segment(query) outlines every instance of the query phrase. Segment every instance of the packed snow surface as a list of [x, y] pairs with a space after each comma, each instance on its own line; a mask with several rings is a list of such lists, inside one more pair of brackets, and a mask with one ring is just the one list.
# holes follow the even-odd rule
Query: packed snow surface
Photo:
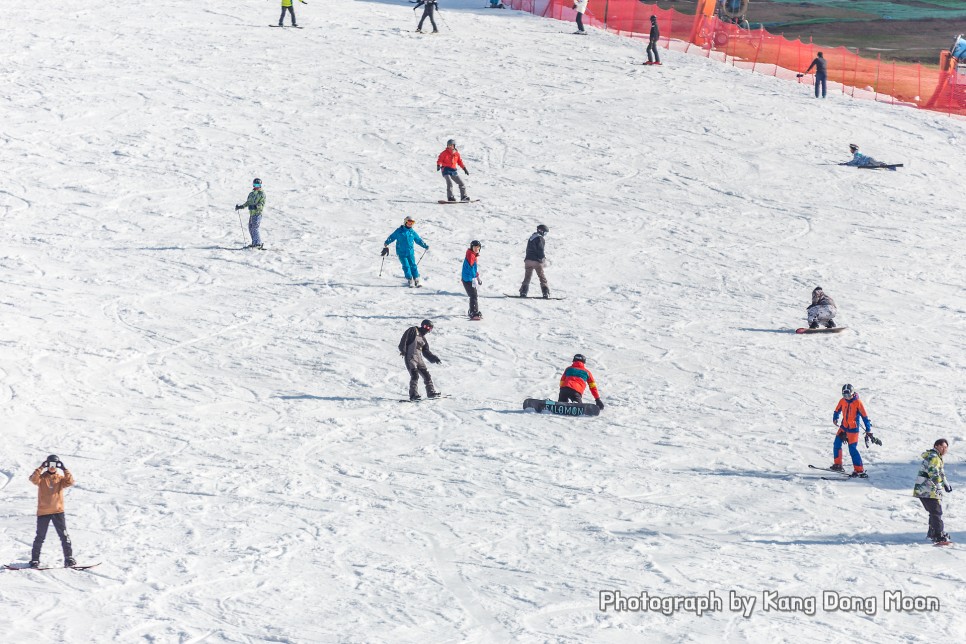
[[[103, 563], [90, 571], [0, 571], [0, 633], [4, 642], [954, 642], [966, 631], [966, 568], [961, 544], [940, 550], [926, 542], [926, 513], [910, 493], [921, 453], [942, 435], [951, 441], [945, 469], [955, 490], [946, 503], [946, 529], [966, 543], [964, 468], [966, 345], [962, 198], [964, 123], [939, 114], [845, 98], [813, 99], [810, 87], [750, 73], [693, 55], [662, 51], [664, 67], [642, 67], [643, 42], [601, 33], [574, 39], [573, 25], [459, 0], [442, 4], [439, 36], [413, 34], [417, 15], [403, 2], [296, 2], [301, 30], [275, 28], [279, 2], [191, 3], [161, 0], [139, 4], [65, 0], [38, 10], [8, 7], [3, 47], [0, 204], [2, 293], [0, 532], [4, 563], [26, 564], [33, 535], [37, 491], [26, 478], [48, 453], [57, 453], [78, 480], [66, 496], [68, 525], [79, 563]], [[832, 411], [846, 382], [856, 386], [884, 446], [862, 450], [871, 479], [827, 482], [806, 465], [831, 465]], [[524, 397], [555, 397], [559, 375], [575, 352], [585, 353], [607, 406], [599, 418], [576, 419], [524, 414]], [[403, 330], [427, 317], [436, 321], [430, 344], [444, 362], [430, 369], [446, 399], [404, 404], [408, 378], [395, 347]], [[381, 243], [408, 214], [430, 249], [420, 264], [425, 287], [407, 289], [393, 253], [379, 276]], [[657, 597], [719, 596], [726, 606], [704, 614], [601, 611], [601, 590]], [[508, 300], [521, 284], [525, 241], [538, 223], [547, 224], [550, 289], [563, 301]], [[446, 206], [435, 159], [449, 137], [457, 138], [477, 204]], [[838, 302], [842, 335], [796, 336], [812, 289], [819, 284]], [[469, 322], [458, 270], [469, 239], [481, 239], [482, 322]], [[236, 211], [257, 175], [265, 186], [264, 252], [240, 249], [249, 241]], [[842, 169], [852, 141], [878, 160], [907, 164], [899, 172]], [[887, 610], [884, 594], [940, 598], [932, 612]], [[824, 610], [823, 591], [876, 600], [875, 610]], [[750, 616], [729, 610], [729, 591], [757, 599]], [[767, 610], [766, 597], [803, 597], [799, 610]], [[42, 560], [58, 565], [60, 544], [51, 528]]]

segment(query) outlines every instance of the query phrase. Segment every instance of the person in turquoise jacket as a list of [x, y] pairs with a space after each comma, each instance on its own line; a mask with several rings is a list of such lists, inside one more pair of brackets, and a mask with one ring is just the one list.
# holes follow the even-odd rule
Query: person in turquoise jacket
[[235, 209], [236, 211], [247, 207], [250, 213], [249, 226], [249, 231], [251, 236], [252, 242], [248, 247], [263, 250], [264, 247], [261, 241], [259, 229], [266, 200], [265, 194], [262, 190], [262, 181], [258, 178], [253, 179], [253, 188], [244, 204], [236, 205]]
[[[293, 27], [297, 27], [295, 14], [294, 13], [293, 0], [281, 0], [281, 14], [279, 19], [278, 26], [282, 28], [286, 11], [290, 14]], [[303, 4], [307, 4], [306, 0], [298, 0]]]
[[429, 246], [424, 242], [413, 228], [415, 221], [412, 217], [406, 217], [403, 224], [398, 228], [385, 240], [383, 249], [381, 254], [384, 256], [388, 255], [388, 245], [395, 242], [396, 253], [410, 287], [421, 287], [415, 254], [414, 244], [418, 245], [427, 250]]
[[473, 240], [470, 245], [465, 254], [461, 275], [461, 280], [465, 290], [470, 299], [470, 306], [468, 314], [471, 320], [478, 320], [482, 319], [482, 315], [478, 307], [478, 288], [482, 283], [479, 273], [478, 259], [482, 246], [478, 240]]

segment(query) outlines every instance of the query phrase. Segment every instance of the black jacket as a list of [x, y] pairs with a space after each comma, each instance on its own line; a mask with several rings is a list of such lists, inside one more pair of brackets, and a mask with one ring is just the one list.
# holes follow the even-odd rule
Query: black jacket
[[545, 258], [545, 240], [543, 235], [538, 232], [534, 232], [528, 240], [525, 259], [528, 260], [543, 262]]
[[649, 35], [649, 41], [655, 43], [659, 40], [660, 36], [658, 26], [656, 22], [651, 24]]
[[808, 73], [814, 66], [816, 69], [816, 76], [823, 77], [827, 76], [827, 62], [824, 58], [816, 57], [812, 62], [807, 69], [805, 73]]

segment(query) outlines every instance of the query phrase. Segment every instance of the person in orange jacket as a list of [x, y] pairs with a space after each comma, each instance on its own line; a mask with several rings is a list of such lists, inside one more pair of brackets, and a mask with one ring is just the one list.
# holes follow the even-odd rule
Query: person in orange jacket
[[466, 192], [466, 187], [464, 182], [458, 177], [458, 168], [461, 168], [468, 177], [468, 171], [461, 158], [454, 139], [449, 139], [445, 150], [440, 153], [437, 159], [437, 171], [441, 171], [446, 181], [447, 193], [447, 198], [451, 203], [456, 201], [453, 191], [452, 184], [454, 182], [459, 186], [461, 201], [468, 202], [470, 199]]
[[[38, 489], [37, 531], [33, 545], [30, 566], [38, 569], [41, 550], [50, 523], [52, 522], [60, 538], [64, 556], [64, 567], [76, 566], [72, 553], [72, 546], [66, 527], [63, 490], [75, 484], [74, 478], [56, 455], [49, 455], [41, 465], [33, 473], [29, 479]], [[63, 476], [57, 472], [58, 467], [63, 471]]]
[[[833, 414], [833, 423], [838, 429], [833, 445], [833, 453], [834, 463], [830, 469], [837, 471], [844, 471], [842, 448], [843, 443], [847, 443], [853, 466], [853, 471], [850, 477], [868, 478], [864, 470], [862, 460], [858, 450], [859, 424], [860, 418], [865, 426], [867, 448], [870, 441], [876, 444], [882, 444], [874, 436], [871, 431], [871, 424], [864, 406], [851, 384], [845, 384], [842, 389], [842, 398], [837, 405]], [[841, 425], [839, 420], [841, 415]]]
[[565, 370], [561, 378], [558, 402], [569, 402], [582, 403], [582, 396], [588, 385], [599, 409], [603, 410], [604, 404], [600, 397], [597, 386], [592, 374], [585, 366], [586, 358], [581, 354], [577, 354], [573, 357], [572, 365]]

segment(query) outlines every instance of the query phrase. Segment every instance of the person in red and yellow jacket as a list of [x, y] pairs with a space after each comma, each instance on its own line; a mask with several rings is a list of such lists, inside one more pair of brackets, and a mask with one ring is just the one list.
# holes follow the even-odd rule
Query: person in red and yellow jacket
[[557, 402], [571, 402], [582, 403], [582, 396], [588, 385], [599, 409], [603, 410], [604, 404], [600, 397], [597, 386], [592, 374], [585, 366], [586, 358], [581, 354], [576, 354], [573, 358], [572, 365], [565, 370], [560, 380], [560, 388]]
[[[882, 443], [875, 440], [871, 430], [871, 424], [864, 406], [851, 384], [845, 384], [842, 389], [842, 398], [837, 405], [833, 414], [833, 423], [838, 429], [833, 445], [833, 453], [834, 463], [830, 469], [837, 471], [844, 471], [842, 448], [843, 443], [847, 443], [853, 466], [853, 472], [850, 476], [854, 477], [867, 478], [857, 446], [859, 434], [859, 418], [863, 421], [865, 427], [867, 448], [870, 441], [878, 444]], [[839, 420], [841, 415], [841, 425]]]
[[461, 198], [460, 200], [466, 202], [471, 200], [466, 192], [466, 187], [464, 181], [458, 177], [458, 168], [461, 168], [468, 177], [468, 171], [461, 158], [456, 146], [456, 141], [450, 138], [447, 142], [446, 149], [441, 152], [437, 159], [437, 171], [441, 171], [446, 181], [448, 202], [456, 202], [451, 184], [455, 182], [459, 187]]
[[[50, 455], [33, 473], [28, 479], [38, 488], [37, 530], [33, 546], [30, 567], [38, 568], [41, 550], [50, 523], [52, 522], [60, 538], [64, 556], [64, 567], [76, 566], [72, 553], [72, 545], [67, 531], [64, 510], [64, 489], [74, 485], [74, 478], [56, 455]], [[63, 471], [63, 475], [57, 472], [58, 467]]]

